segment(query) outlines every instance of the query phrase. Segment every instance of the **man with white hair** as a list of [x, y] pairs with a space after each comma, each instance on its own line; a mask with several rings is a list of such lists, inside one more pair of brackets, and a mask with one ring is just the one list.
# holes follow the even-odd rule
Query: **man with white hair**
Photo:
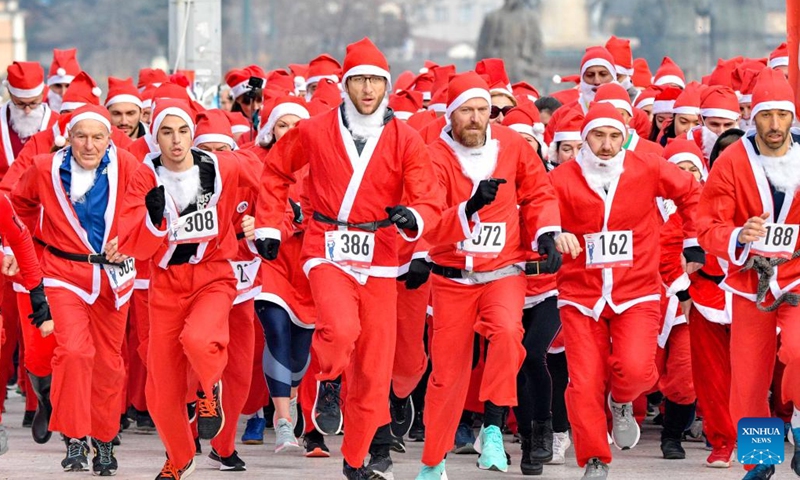
[[[770, 417], [767, 397], [776, 356], [785, 366], [781, 389], [784, 402], [791, 402], [795, 405], [791, 423], [794, 439], [800, 438], [800, 336], [797, 305], [800, 294], [800, 262], [798, 258], [798, 233], [800, 221], [800, 208], [795, 200], [800, 186], [800, 150], [797, 146], [800, 137], [790, 131], [795, 115], [794, 94], [782, 72], [766, 67], [759, 75], [752, 97], [752, 116], [756, 130], [730, 146], [716, 161], [703, 191], [697, 217], [700, 244], [711, 253], [730, 264], [721, 288], [733, 293], [731, 333], [731, 418], [735, 426], [744, 417]], [[767, 480], [775, 473], [775, 465], [756, 465], [744, 478], [748, 480]], [[796, 441], [791, 466], [796, 475], [800, 475], [800, 442]], [[776, 328], [780, 329], [781, 347], [776, 347]]]
[[660, 220], [655, 199], [661, 197], [673, 199], [684, 222], [684, 255], [689, 262], [703, 263], [705, 254], [696, 247], [693, 218], [699, 195], [699, 185], [690, 174], [667, 162], [622, 148], [629, 131], [614, 105], [599, 102], [590, 108], [582, 127], [583, 145], [574, 162], [567, 162], [549, 173], [558, 198], [563, 229], [578, 237], [561, 235], [555, 239], [558, 250], [569, 254], [557, 278], [561, 316], [570, 377], [566, 398], [578, 464], [585, 467], [584, 478], [607, 478], [611, 453], [605, 429], [597, 427], [606, 423], [606, 404], [610, 407], [613, 419], [612, 439], [619, 449], [630, 449], [638, 443], [640, 431], [632, 412], [632, 401], [653, 386], [657, 379], [655, 357], [660, 321], [659, 233]]
[[61, 464], [65, 471], [88, 470], [89, 436], [94, 446], [93, 474], [103, 476], [114, 475], [118, 469], [112, 442], [119, 429], [119, 410], [112, 407], [121, 405], [125, 372], [121, 351], [135, 272], [133, 261], [118, 252], [117, 225], [126, 186], [139, 164], [131, 155], [110, 143], [111, 123], [107, 110], [97, 105], [86, 105], [75, 110], [68, 125], [71, 145], [51, 155], [40, 155], [21, 179], [12, 196], [15, 208], [22, 217], [41, 211], [41, 239], [46, 245], [42, 261], [45, 290], [51, 305], [57, 347], [54, 352], [51, 393], [52, 413], [50, 429], [64, 434], [67, 453]]

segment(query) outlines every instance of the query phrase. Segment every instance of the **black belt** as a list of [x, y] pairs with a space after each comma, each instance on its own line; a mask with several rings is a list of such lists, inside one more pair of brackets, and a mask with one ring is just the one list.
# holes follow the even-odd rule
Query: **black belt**
[[[463, 271], [457, 268], [441, 266], [433, 263], [431, 267], [431, 272], [442, 277], [459, 279], [463, 278]], [[525, 263], [525, 276], [534, 276], [547, 273], [543, 271], [545, 263], [544, 261], [531, 261]]]
[[51, 245], [47, 245], [45, 248], [57, 257], [75, 262], [119, 266], [123, 265], [120, 263], [114, 263], [108, 260], [104, 254], [82, 254], [66, 252], [56, 248]]
[[370, 232], [376, 232], [378, 229], [391, 226], [392, 224], [388, 218], [383, 220], [363, 223], [355, 223], [343, 222], [326, 216], [318, 212], [313, 212], [313, 219], [322, 223], [358, 229]]
[[525, 276], [536, 276], [542, 274], [551, 273], [543, 271], [546, 263], [545, 261], [529, 261], [525, 263]]
[[702, 277], [713, 282], [718, 285], [725, 279], [725, 275], [711, 275], [705, 272], [701, 269], [702, 270], [697, 270], [697, 273]]

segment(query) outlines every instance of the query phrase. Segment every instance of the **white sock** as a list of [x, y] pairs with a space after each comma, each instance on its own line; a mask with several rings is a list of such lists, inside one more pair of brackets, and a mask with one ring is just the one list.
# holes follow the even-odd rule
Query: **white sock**
[[791, 425], [793, 429], [796, 428], [800, 428], [800, 409], [799, 411], [797, 407], [794, 407], [793, 412], [793, 414], [791, 420]]

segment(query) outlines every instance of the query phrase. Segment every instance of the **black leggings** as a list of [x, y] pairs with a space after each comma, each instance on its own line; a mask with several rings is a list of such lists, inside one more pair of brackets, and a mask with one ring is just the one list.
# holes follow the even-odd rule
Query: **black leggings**
[[567, 361], [565, 352], [547, 355], [548, 368], [552, 376], [553, 394], [552, 402], [553, 424], [553, 428], [554, 432], [564, 433], [569, 429], [569, 425], [565, 400], [565, 393], [568, 383], [568, 374]]
[[531, 434], [531, 425], [533, 420], [542, 421], [551, 418], [551, 411], [553, 384], [547, 364], [547, 351], [560, 330], [561, 325], [556, 296], [552, 296], [533, 307], [523, 310], [523, 325], [525, 332], [523, 343], [526, 350], [526, 357], [517, 378], [518, 406], [514, 408], [520, 434], [526, 436]]

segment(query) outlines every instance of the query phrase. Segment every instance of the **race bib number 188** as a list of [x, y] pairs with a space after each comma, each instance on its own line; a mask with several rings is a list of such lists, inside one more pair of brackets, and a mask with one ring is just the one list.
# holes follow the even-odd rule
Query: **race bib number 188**
[[170, 231], [170, 240], [174, 243], [180, 244], [185, 243], [201, 243], [215, 238], [218, 234], [218, 219], [216, 207], [208, 207], [182, 216], [173, 222]]
[[325, 251], [326, 259], [344, 266], [350, 266], [362, 268], [370, 268], [373, 259], [375, 243], [375, 233], [358, 231], [334, 230], [325, 233]]
[[612, 231], [589, 234], [584, 235], [586, 246], [586, 268], [596, 268], [629, 267], [633, 266], [633, 237], [631, 229], [623, 231]]
[[787, 224], [765, 223], [764, 227], [767, 232], [765, 236], [758, 241], [752, 243], [751, 248], [752, 253], [768, 257], [790, 259], [795, 251], [798, 239], [798, 232], [800, 232], [800, 225], [794, 224]]

